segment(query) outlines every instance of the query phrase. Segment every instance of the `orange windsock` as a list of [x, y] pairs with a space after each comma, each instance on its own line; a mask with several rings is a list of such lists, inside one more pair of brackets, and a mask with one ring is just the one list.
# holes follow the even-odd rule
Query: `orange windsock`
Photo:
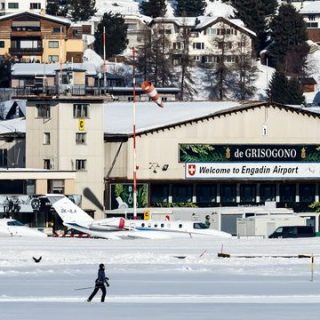
[[141, 87], [144, 92], [145, 93], [149, 95], [149, 96], [158, 106], [163, 108], [164, 107], [162, 101], [161, 97], [160, 96], [157, 91], [153, 85], [150, 81], [144, 81], [141, 85]]

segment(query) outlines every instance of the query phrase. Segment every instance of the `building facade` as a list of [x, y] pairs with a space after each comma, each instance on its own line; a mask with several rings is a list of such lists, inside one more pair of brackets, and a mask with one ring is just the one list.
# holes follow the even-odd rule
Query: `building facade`
[[5, 15], [23, 12], [27, 11], [32, 12], [39, 13], [44, 12], [46, 8], [47, 2], [46, 0], [1, 0], [0, 3], [0, 16]]
[[193, 17], [191, 18], [185, 17], [183, 18], [156, 18], [151, 21], [150, 26], [153, 34], [160, 34], [165, 35], [170, 44], [170, 49], [173, 55], [173, 63], [179, 63], [180, 56], [187, 52], [194, 61], [200, 63], [209, 63], [213, 64], [218, 63], [222, 58], [227, 63], [231, 64], [236, 62], [239, 57], [244, 55], [253, 56], [253, 40], [256, 36], [255, 33], [245, 27], [241, 21], [237, 19], [229, 19], [222, 17]]
[[39, 14], [28, 12], [23, 12], [0, 17], [0, 57], [10, 56], [17, 62], [31, 62], [54, 63], [52, 62], [65, 63], [66, 61], [73, 62], [82, 62], [83, 52], [85, 49], [85, 43], [82, 39], [82, 27], [78, 25], [72, 25], [69, 20], [46, 15]]

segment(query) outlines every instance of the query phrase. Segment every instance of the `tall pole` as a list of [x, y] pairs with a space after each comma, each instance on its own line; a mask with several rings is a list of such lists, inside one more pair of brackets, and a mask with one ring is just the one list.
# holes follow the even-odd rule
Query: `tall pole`
[[107, 82], [106, 75], [106, 29], [104, 25], [103, 32], [103, 47], [104, 63], [103, 69], [104, 73], [104, 93], [106, 93]]
[[133, 68], [132, 73], [133, 93], [133, 216], [136, 221], [137, 217], [137, 174], [136, 169], [137, 171], [136, 156], [136, 93], [135, 72], [135, 61], [136, 57], [135, 55], [136, 53], [135, 48], [132, 48], [132, 52]]

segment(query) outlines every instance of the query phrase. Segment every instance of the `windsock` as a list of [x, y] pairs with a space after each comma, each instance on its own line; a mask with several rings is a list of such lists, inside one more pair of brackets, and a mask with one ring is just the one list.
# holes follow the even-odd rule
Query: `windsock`
[[158, 106], [163, 108], [164, 107], [162, 101], [161, 97], [160, 96], [157, 91], [153, 85], [150, 81], [144, 81], [141, 85], [141, 87], [144, 92], [145, 93], [149, 95], [149, 96]]

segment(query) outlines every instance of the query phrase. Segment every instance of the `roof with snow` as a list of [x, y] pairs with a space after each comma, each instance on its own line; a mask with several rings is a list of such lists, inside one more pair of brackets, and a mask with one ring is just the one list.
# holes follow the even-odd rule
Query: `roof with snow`
[[88, 75], [96, 75], [96, 68], [94, 64], [87, 62], [82, 63], [66, 63], [62, 64], [56, 63], [49, 64], [33, 63], [17, 63], [12, 66], [12, 76], [34, 76], [38, 75], [55, 76], [57, 70], [85, 70]]
[[13, 18], [14, 17], [24, 15], [30, 15], [36, 17], [53, 21], [61, 24], [70, 25], [72, 24], [70, 20], [65, 18], [58, 17], [46, 14], [37, 14], [39, 13], [24, 11], [26, 12], [21, 12], [9, 14], [1, 16], [0, 17], [0, 21], [1, 21]]
[[[267, 102], [251, 102], [242, 105], [235, 101], [213, 102], [205, 101], [207, 102], [177, 102], [165, 103], [164, 108], [160, 108], [153, 102], [146, 102], [136, 103], [136, 130], [137, 134], [145, 134], [154, 131], [200, 121], [213, 117], [228, 113], [251, 109], [267, 105]], [[107, 137], [132, 136], [133, 126], [132, 120], [133, 118], [133, 103], [125, 102], [104, 103], [104, 132]], [[26, 133], [26, 123], [25, 118], [11, 119], [13, 120], [0, 121], [0, 134]], [[288, 110], [307, 115], [315, 116], [320, 118], [320, 108], [307, 108], [299, 106], [288, 106], [275, 103], [271, 105]]]
[[318, 1], [304, 1], [302, 4], [301, 8], [298, 8], [299, 13], [304, 14], [320, 14], [320, 2]]
[[173, 17], [169, 18], [163, 17], [159, 17], [152, 20], [151, 25], [157, 23], [170, 23], [175, 24], [180, 27], [184, 27], [182, 26], [193, 28], [196, 30], [201, 30], [220, 21], [224, 21], [228, 24], [234, 25], [236, 27], [252, 35], [252, 36], [256, 36], [256, 33], [249, 29], [245, 27], [244, 23], [239, 19], [231, 19], [223, 17], [213, 16], [215, 17], [209, 16], [201, 16], [197, 17]]

